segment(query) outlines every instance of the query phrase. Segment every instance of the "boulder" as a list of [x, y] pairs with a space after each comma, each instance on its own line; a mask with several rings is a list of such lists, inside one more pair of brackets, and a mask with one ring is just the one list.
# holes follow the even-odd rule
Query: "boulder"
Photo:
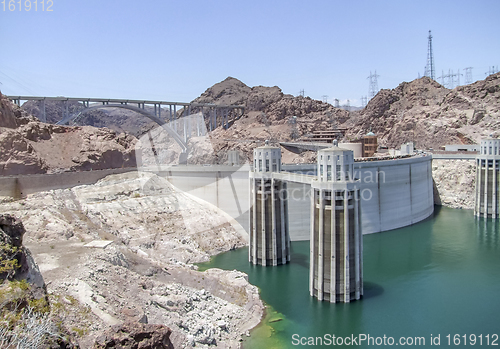
[[123, 349], [173, 349], [173, 346], [170, 340], [171, 329], [163, 325], [147, 324], [130, 322], [126, 322], [122, 324], [113, 326], [102, 335], [97, 338], [93, 347], [95, 349], [106, 349], [110, 348]]

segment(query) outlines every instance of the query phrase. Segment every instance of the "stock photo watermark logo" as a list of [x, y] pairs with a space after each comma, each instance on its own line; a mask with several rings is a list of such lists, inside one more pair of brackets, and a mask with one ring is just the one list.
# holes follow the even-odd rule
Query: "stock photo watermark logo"
[[[217, 219], [218, 224], [229, 224], [238, 227], [234, 220], [243, 217], [249, 209], [249, 203], [244, 191], [248, 187], [248, 164], [243, 161], [235, 161], [234, 154], [229, 155], [230, 151], [222, 153], [215, 150], [207, 131], [204, 116], [200, 113], [179, 117], [173, 121], [157, 127], [149, 131], [139, 138], [135, 148], [138, 173], [143, 176], [142, 194], [146, 196], [151, 195], [161, 195], [170, 189], [169, 195], [177, 197], [179, 204], [179, 212], [183, 215], [186, 228], [191, 231], [206, 230], [211, 223], [201, 224], [197, 221], [194, 213], [182, 205], [190, 201], [195, 201], [216, 211], [218, 217], [226, 217], [224, 223]], [[162, 180], [152, 180], [159, 176]]]
[[[354, 198], [357, 201], [371, 201], [374, 197], [374, 191], [378, 193], [378, 187], [386, 183], [386, 173], [382, 170], [378, 170], [374, 171], [370, 170], [355, 170], [351, 179], [355, 180], [356, 182], [352, 188], [356, 190], [359, 189], [359, 196]], [[308, 184], [302, 183], [300, 186], [295, 185], [293, 188], [280, 189], [277, 193], [275, 192], [275, 196], [282, 200], [286, 199], [294, 201], [310, 200], [315, 190]], [[303, 175], [310, 176], [311, 180], [318, 177], [316, 171], [307, 171], [302, 173]], [[350, 174], [340, 171], [339, 178], [348, 178]], [[263, 199], [267, 199], [270, 194], [272, 193], [264, 191], [262, 194]]]
[[53, 12], [54, 1], [52, 0], [2, 0], [0, 3], [0, 7], [3, 12]]

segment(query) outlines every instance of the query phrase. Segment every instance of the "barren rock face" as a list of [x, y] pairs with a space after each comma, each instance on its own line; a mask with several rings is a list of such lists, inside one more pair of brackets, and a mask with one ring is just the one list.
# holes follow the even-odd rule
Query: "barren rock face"
[[6, 266], [3, 262], [11, 260], [17, 260], [17, 267], [12, 270], [0, 273], [1, 282], [7, 278], [20, 280], [25, 279], [32, 285], [31, 293], [33, 297], [38, 298], [44, 297], [46, 293], [44, 288], [45, 284], [42, 276], [32, 256], [30, 251], [23, 246], [23, 238], [26, 231], [21, 220], [9, 214], [0, 214], [0, 243], [2, 247], [0, 250], [0, 261], [2, 261], [2, 267]]
[[[244, 115], [239, 119], [227, 130], [219, 126], [216, 130], [212, 131], [209, 135], [213, 150], [213, 156], [200, 156], [199, 152], [190, 154], [190, 163], [222, 163], [226, 158], [224, 154], [229, 150], [240, 150], [242, 157], [242, 161], [251, 161], [254, 148], [268, 139], [272, 142], [292, 140], [293, 129], [289, 122], [292, 116], [297, 116], [297, 121], [295, 133], [296, 138], [319, 129], [329, 129], [335, 124], [339, 124], [348, 119], [348, 112], [323, 102], [312, 99], [308, 97], [285, 95], [278, 86], [270, 87], [261, 86], [249, 87], [237, 79], [230, 77], [225, 80], [209, 88], [198, 98], [193, 101], [199, 103], [230, 104], [244, 105], [246, 107]], [[297, 155], [293, 162], [304, 162], [305, 158]]]
[[15, 128], [19, 126], [35, 119], [23, 110], [16, 105], [11, 102], [0, 93], [0, 128]]
[[434, 159], [432, 162], [432, 176], [434, 181], [435, 191], [434, 196], [435, 204], [453, 208], [470, 209], [474, 209], [475, 195], [475, 160], [440, 160]]
[[[405, 142], [414, 141], [417, 148], [425, 149], [430, 148], [438, 149], [447, 144], [466, 144], [477, 143], [481, 138], [500, 131], [500, 72], [475, 83], [450, 90], [426, 77], [409, 82], [404, 82], [394, 89], [381, 90], [362, 111], [349, 112], [307, 97], [284, 95], [278, 87], [268, 87], [258, 86], [250, 88], [235, 78], [228, 78], [208, 89], [193, 102], [242, 104], [246, 106], [245, 114], [227, 130], [219, 127], [210, 134], [215, 154], [232, 149], [239, 149], [247, 160], [252, 160], [252, 150], [266, 139], [276, 142], [285, 142], [317, 131], [335, 128], [347, 128], [346, 141], [358, 139], [372, 129], [379, 137], [379, 144], [393, 148], [398, 148]], [[290, 157], [286, 160], [295, 163], [306, 161], [307, 157], [297, 155]], [[289, 119], [296, 115], [296, 125], [292, 126]]]
[[146, 349], [173, 349], [174, 347], [170, 341], [171, 329], [162, 325], [158, 325], [134, 323], [127, 322], [123, 324], [114, 326], [103, 335], [97, 338], [93, 348], [96, 349], [106, 349], [110, 348], [123, 349], [133, 349], [137, 348]]
[[348, 126], [348, 135], [355, 138], [365, 133], [370, 129], [379, 136], [379, 144], [395, 148], [408, 141], [414, 141], [417, 147], [422, 149], [433, 148], [437, 149], [447, 144], [467, 144], [478, 143], [483, 138], [500, 130], [500, 72], [488, 77], [484, 80], [450, 90], [445, 88], [436, 82], [426, 77], [409, 82], [404, 82], [392, 90], [381, 90], [368, 104], [366, 108], [359, 112], [352, 113], [352, 119], [344, 125]]

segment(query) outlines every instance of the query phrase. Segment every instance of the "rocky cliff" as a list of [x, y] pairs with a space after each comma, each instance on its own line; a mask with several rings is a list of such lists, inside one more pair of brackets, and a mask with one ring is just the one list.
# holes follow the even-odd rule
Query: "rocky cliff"
[[474, 209], [475, 197], [475, 191], [476, 173], [474, 160], [446, 160], [434, 159], [432, 162], [432, 175], [434, 183], [434, 198], [435, 204], [453, 208], [466, 209]]
[[[246, 241], [216, 208], [204, 206], [185, 193], [179, 191], [165, 180], [150, 173], [132, 172], [107, 177], [96, 184], [34, 194], [16, 202], [6, 198], [0, 205], [0, 212], [11, 213], [22, 218], [26, 228], [25, 243], [32, 251], [46, 282], [49, 295], [57, 301], [65, 315], [61, 325], [76, 338], [81, 348], [90, 348], [96, 342], [96, 348], [106, 347], [114, 338], [126, 342], [130, 339], [130, 332], [122, 333], [127, 327], [118, 325], [129, 322], [167, 325], [172, 331], [170, 338], [175, 348], [192, 347], [238, 347], [240, 338], [260, 322], [263, 311], [257, 288], [249, 283], [245, 273], [215, 269], [199, 272], [192, 263], [208, 260], [211, 255], [246, 245]], [[168, 331], [162, 328], [157, 337], [161, 339]]]
[[[249, 87], [240, 81], [230, 77], [208, 89], [193, 102], [235, 104], [246, 105], [245, 114], [226, 131], [220, 127], [210, 133], [215, 153], [229, 149], [239, 149], [247, 159], [251, 159], [252, 149], [266, 139], [276, 142], [288, 141], [309, 134], [314, 131], [336, 128], [347, 128], [346, 140], [357, 139], [371, 130], [379, 136], [379, 144], [393, 148], [397, 148], [405, 142], [414, 141], [417, 148], [424, 149], [432, 148], [437, 149], [447, 144], [471, 144], [490, 134], [498, 134], [500, 130], [500, 72], [475, 83], [450, 90], [445, 88], [435, 81], [425, 77], [409, 82], [404, 82], [394, 89], [381, 90], [361, 111], [349, 112], [306, 97], [286, 95], [277, 87]], [[290, 154], [285, 150], [283, 156], [285, 162], [300, 162], [313, 160], [315, 154]], [[296, 126], [291, 126], [290, 121], [292, 116], [296, 116]]]
[[414, 141], [417, 148], [424, 149], [432, 148], [436, 149], [447, 144], [469, 144], [478, 143], [480, 139], [492, 133], [497, 134], [500, 129], [500, 72], [475, 83], [450, 90], [445, 88], [430, 78], [425, 77], [409, 82], [403, 82], [397, 88], [390, 90], [381, 90], [368, 104], [361, 112], [351, 113], [351, 118], [343, 125], [349, 129], [347, 135], [352, 138], [360, 136], [370, 129], [379, 136], [379, 144], [395, 148], [408, 141]]
[[[265, 140], [269, 139], [273, 142], [282, 141], [289, 141], [300, 137], [318, 129], [329, 129], [348, 119], [349, 113], [344, 110], [336, 108], [329, 104], [306, 97], [287, 95], [277, 86], [271, 87], [260, 86], [250, 87], [235, 78], [229, 77], [209, 88], [199, 97], [192, 102], [203, 103], [228, 104], [245, 105], [245, 114], [227, 130], [220, 127], [210, 133], [210, 138], [213, 148], [215, 162], [223, 161], [224, 157], [220, 155], [231, 149], [237, 149], [242, 153], [242, 157], [248, 161], [252, 158], [253, 148], [262, 144]], [[301, 155], [289, 154], [286, 150], [284, 156], [287, 162], [308, 162], [311, 158], [306, 154]], [[297, 122], [295, 128], [290, 122], [294, 115]], [[193, 157], [192, 162], [198, 161]]]
[[96, 170], [108, 168], [135, 167], [135, 137], [124, 134], [118, 134], [112, 130], [87, 126], [83, 127], [68, 127], [52, 125], [39, 122], [1, 95], [0, 96], [0, 175], [48, 173], [62, 171]]

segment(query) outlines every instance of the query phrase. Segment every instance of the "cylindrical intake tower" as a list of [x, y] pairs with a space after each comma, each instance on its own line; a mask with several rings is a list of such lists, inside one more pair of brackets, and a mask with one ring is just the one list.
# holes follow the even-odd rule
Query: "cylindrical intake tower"
[[281, 148], [269, 146], [266, 140], [266, 145], [254, 149], [254, 155], [253, 172], [250, 172], [250, 231], [249, 261], [254, 264], [267, 265], [273, 265], [286, 264], [290, 259], [290, 241], [288, 223], [287, 190], [286, 182], [273, 178], [272, 174], [281, 172]]
[[480, 149], [480, 153], [476, 158], [476, 193], [474, 215], [481, 217], [497, 219], [499, 215], [499, 188], [500, 178], [499, 174], [500, 168], [500, 139], [487, 138], [487, 139], [481, 140]]
[[335, 146], [321, 150], [317, 154], [318, 174], [317, 180], [312, 181], [311, 213], [310, 264], [310, 292], [311, 296], [334, 303], [339, 302], [348, 302], [360, 299], [363, 294], [363, 262], [362, 237], [360, 219], [359, 184], [354, 178], [354, 157], [352, 151]]

